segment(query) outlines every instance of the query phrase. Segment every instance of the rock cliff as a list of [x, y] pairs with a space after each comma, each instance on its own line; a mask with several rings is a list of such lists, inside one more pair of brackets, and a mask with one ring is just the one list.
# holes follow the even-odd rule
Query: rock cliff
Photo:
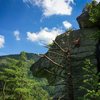
[[[77, 18], [78, 24], [79, 22], [79, 27], [82, 29], [86, 28], [99, 27], [100, 27], [100, 18], [98, 16], [98, 21], [94, 23], [89, 20], [90, 18], [89, 11], [90, 13], [90, 7], [86, 7], [83, 9], [83, 13], [79, 16]], [[94, 1], [93, 0], [92, 5], [94, 8], [98, 6], [100, 6], [100, 2], [99, 4], [93, 2], [96, 2]], [[96, 13], [95, 11], [94, 13]], [[97, 11], [97, 13], [98, 13], [98, 12]]]
[[[74, 87], [75, 95], [75, 100], [77, 100], [78, 95], [83, 96], [82, 91], [80, 93], [79, 86], [82, 86], [83, 83], [82, 83], [84, 72], [82, 69], [83, 65], [84, 67], [84, 62], [86, 58], [90, 59], [96, 66], [95, 52], [97, 41], [91, 38], [91, 37], [95, 32], [100, 31], [97, 27], [93, 25], [93, 23], [89, 21], [89, 16], [87, 12], [85, 12], [77, 18], [80, 28], [81, 29], [65, 32], [65, 33], [58, 36], [57, 37], [55, 40], [59, 45], [61, 47], [65, 50], [67, 50], [68, 46], [70, 46], [71, 54], [71, 62], [73, 78]], [[65, 77], [65, 72], [61, 67], [57, 67], [54, 63], [51, 62], [53, 61], [60, 65], [64, 66], [65, 59], [64, 59], [62, 51], [59, 48], [54, 42], [53, 44], [45, 55], [51, 59], [52, 61], [45, 57], [44, 56], [39, 59], [36, 63], [31, 66], [31, 70], [34, 76], [39, 77], [43, 77], [47, 78], [50, 84], [52, 80], [52, 84], [58, 82], [63, 81], [62, 76], [63, 77]], [[73, 44], [73, 41], [78, 39], [79, 37], [80, 39], [80, 45], [79, 47], [75, 47], [75, 44]], [[56, 76], [52, 74], [55, 73], [58, 75], [60, 74], [62, 77], [56, 77]], [[67, 66], [66, 67], [67, 69]], [[63, 89], [63, 86], [62, 87]]]

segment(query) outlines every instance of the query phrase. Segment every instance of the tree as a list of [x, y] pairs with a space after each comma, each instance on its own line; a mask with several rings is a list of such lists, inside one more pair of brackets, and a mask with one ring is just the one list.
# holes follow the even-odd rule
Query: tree
[[89, 13], [90, 17], [90, 21], [94, 22], [92, 23], [100, 22], [100, 3], [98, 4], [94, 7], [92, 7], [90, 12]]
[[[68, 100], [74, 100], [74, 94], [73, 79], [72, 71], [71, 60], [71, 50], [75, 48], [78, 48], [80, 43], [79, 44], [80, 40], [79, 38], [73, 41], [71, 41], [70, 34], [69, 36], [70, 32], [69, 30], [66, 35], [68, 35], [67, 38], [67, 43], [65, 44], [68, 44], [66, 49], [62, 48], [56, 41], [53, 41], [53, 45], [54, 44], [58, 47], [61, 52], [61, 54], [60, 54], [56, 52], [48, 51], [53, 54], [58, 55], [64, 59], [63, 64], [63, 65], [60, 64], [56, 62], [52, 59], [46, 55], [42, 55], [42, 57], [46, 58], [48, 60], [52, 63], [54, 64], [55, 68], [60, 68], [61, 69], [60, 74], [57, 74], [55, 71], [55, 73], [46, 68], [44, 70], [48, 73], [54, 76], [54, 77], [58, 77], [59, 79], [59, 77], [63, 79], [64, 80], [64, 84], [63, 83], [59, 84], [55, 84], [55, 86], [59, 85], [63, 85], [65, 86], [65, 90], [63, 96], [58, 99], [63, 99], [61, 98], [66, 99], [68, 98]], [[69, 42], [73, 42], [74, 46], [74, 48], [71, 47], [71, 43]], [[64, 76], [61, 75], [64, 70]], [[56, 49], [55, 47], [54, 49]], [[55, 59], [57, 59], [56, 57]]]
[[92, 62], [88, 59], [86, 59], [86, 61], [84, 63], [85, 66], [83, 68], [85, 74], [84, 75], [84, 81], [83, 79], [84, 86], [79, 87], [87, 92], [86, 93], [84, 96], [85, 97], [80, 98], [83, 100], [100, 100], [100, 82], [98, 82], [99, 78], [99, 74], [100, 74], [99, 72], [97, 76], [96, 72], [97, 73], [95, 66], [91, 63]]
[[37, 100], [45, 100], [49, 98], [50, 98], [50, 97], [47, 91], [43, 89], [43, 87], [42, 86], [47, 84], [46, 80], [44, 83], [40, 82], [36, 79], [32, 77], [31, 78], [28, 74], [29, 68], [27, 58], [25, 52], [22, 52], [20, 55], [20, 59], [18, 60], [16, 60], [8, 58], [7, 61], [9, 63], [1, 65], [0, 68], [0, 84], [2, 81], [2, 86], [0, 90], [0, 99], [3, 100], [9, 99], [10, 100], [34, 100], [32, 99]]
[[2, 87], [0, 91], [1, 93], [2, 91], [1, 95], [2, 93], [1, 98], [4, 100], [8, 98], [12, 100], [13, 96], [14, 97], [13, 93], [16, 85], [16, 79], [15, 78], [17, 74], [16, 71], [17, 70], [15, 66], [14, 65], [16, 62], [16, 60], [6, 59], [9, 60], [9, 63], [10, 61], [13, 62], [11, 66], [11, 63], [5, 64], [7, 65], [2, 64], [4, 65], [0, 66], [0, 71], [1, 69], [0, 74], [0, 80], [2, 83]]

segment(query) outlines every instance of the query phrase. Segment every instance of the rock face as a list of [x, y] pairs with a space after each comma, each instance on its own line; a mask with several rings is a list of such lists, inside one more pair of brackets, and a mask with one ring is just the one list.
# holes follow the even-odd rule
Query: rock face
[[[55, 40], [64, 50], [68, 50], [67, 49], [70, 44], [71, 54], [71, 62], [72, 70], [73, 80], [74, 86], [75, 100], [78, 100], [78, 98], [79, 95], [82, 96], [84, 95], [84, 90], [83, 92], [79, 90], [79, 86], [81, 86], [84, 84], [82, 83], [84, 72], [82, 68], [84, 66], [84, 62], [86, 58], [88, 58], [95, 64], [97, 63], [95, 57], [95, 47], [97, 43], [98, 42], [91, 38], [91, 37], [95, 32], [100, 31], [98, 28], [94, 27], [94, 25], [90, 23], [89, 18], [89, 17], [88, 13], [83, 14], [77, 18], [78, 21], [81, 29], [70, 31], [72, 32], [65, 32], [65, 33], [58, 36], [57, 37]], [[64, 70], [60, 67], [58, 67], [45, 57], [41, 57], [36, 63], [31, 66], [31, 70], [34, 76], [39, 77], [43, 77], [47, 78], [50, 84], [51, 84], [52, 81], [52, 84], [58, 82], [64, 81], [63, 78], [64, 76], [65, 78], [65, 70]], [[65, 59], [64, 59], [62, 51], [59, 48], [54, 42], [53, 44], [45, 55], [51, 59], [58, 64], [64, 66]], [[78, 47], [74, 47], [76, 46], [73, 43], [73, 41], [77, 39], [80, 38], [80, 46]], [[63, 77], [56, 76], [56, 75], [60, 75], [59, 74]], [[64, 90], [64, 88], [62, 85], [62, 90]], [[67, 68], [69, 66], [65, 66], [67, 70]], [[55, 75], [52, 73], [56, 73], [57, 74]], [[59, 95], [61, 95], [60, 93]], [[54, 100], [56, 100], [55, 98]]]
[[[71, 73], [73, 73], [74, 85], [75, 83], [74, 88], [76, 99], [77, 100], [77, 96], [79, 95], [82, 96], [82, 94], [83, 96], [82, 91], [80, 95], [79, 86], [82, 86], [82, 83], [83, 77], [82, 77], [84, 73], [82, 69], [82, 68], [84, 64], [85, 59], [88, 58], [92, 60], [94, 64], [95, 62], [96, 64], [95, 55], [95, 49], [96, 41], [91, 39], [91, 38], [88, 37], [92, 35], [99, 29], [94, 28], [90, 29], [85, 29], [83, 30], [81, 29], [73, 31], [70, 34], [71, 40], [69, 41], [71, 45], [71, 49], [72, 48], [75, 46], [72, 43], [72, 41], [80, 37], [81, 43], [80, 42], [80, 46], [81, 47], [72, 49], [71, 54], [71, 60], [72, 60], [71, 64], [73, 72]], [[54, 76], [54, 75], [46, 71], [47, 70], [48, 70], [59, 75], [59, 72], [64, 78], [65, 74], [64, 76], [64, 70], [63, 72], [62, 68], [59, 68], [56, 66], [50, 61], [46, 58], [45, 57], [41, 57], [36, 63], [32, 65], [31, 70], [34, 76], [35, 75], [37, 77], [45, 77], [48, 79], [49, 83], [50, 83], [52, 79], [52, 83], [58, 82], [60, 80], [61, 82], [62, 78], [58, 77], [60, 78]], [[63, 55], [61, 50], [54, 44], [54, 45], [51, 46], [51, 47], [46, 54], [46, 55], [54, 61], [61, 65], [64, 65], [64, 58], [59, 55]], [[68, 38], [67, 33], [65, 33], [57, 37], [55, 41], [63, 48], [66, 49], [68, 46]]]
[[86, 12], [83, 12], [78, 18], [77, 16], [77, 20], [79, 24], [79, 26], [81, 29], [86, 28], [94, 27], [95, 26], [94, 23], [92, 23], [89, 19], [89, 14], [86, 10]]
[[[90, 21], [89, 10], [88, 8], [86, 10], [83, 11], [83, 13], [80, 16], [77, 17], [77, 20], [79, 24], [79, 26], [81, 29], [84, 29], [84, 28], [100, 27], [100, 20], [98, 20], [99, 21], [94, 23]], [[92, 6], [96, 7], [96, 6], [100, 6], [100, 3], [99, 4], [96, 3], [96, 4], [93, 3]], [[93, 1], [94, 2], [94, 1]]]
[[83, 12], [78, 18], [77, 16], [77, 20], [79, 24], [80, 29], [89, 28], [100, 27], [100, 21], [99, 21], [95, 23], [91, 22], [89, 19], [90, 17], [88, 12], [86, 11], [87, 12]]

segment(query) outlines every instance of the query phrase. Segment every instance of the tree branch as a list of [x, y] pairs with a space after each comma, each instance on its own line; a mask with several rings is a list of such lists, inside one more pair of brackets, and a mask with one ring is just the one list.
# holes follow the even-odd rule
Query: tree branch
[[62, 52], [66, 52], [65, 51], [56, 41], [53, 41], [59, 48]]
[[63, 66], [57, 63], [47, 56], [45, 55], [43, 56], [46, 58], [54, 64], [62, 68], [65, 68]]
[[64, 56], [56, 52], [50, 51], [48, 51], [48, 52], [56, 54], [60, 56], [64, 57]]
[[49, 73], [58, 77], [65, 78], [65, 77], [58, 75], [52, 72], [47, 69], [43, 69]]
[[62, 96], [58, 98], [58, 100], [62, 100], [62, 98], [66, 95], [62, 95]]

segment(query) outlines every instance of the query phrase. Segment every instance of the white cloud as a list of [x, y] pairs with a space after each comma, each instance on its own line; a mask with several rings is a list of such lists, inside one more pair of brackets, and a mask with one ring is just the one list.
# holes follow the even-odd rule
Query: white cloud
[[3, 48], [4, 46], [5, 40], [4, 36], [0, 35], [0, 48]]
[[72, 27], [72, 24], [70, 23], [71, 22], [65, 21], [64, 20], [63, 25], [66, 29], [68, 29]]
[[63, 31], [59, 29], [55, 28], [51, 29], [51, 30], [45, 27], [45, 28], [40, 30], [40, 32], [36, 33], [27, 32], [27, 39], [33, 42], [38, 41], [36, 42], [40, 42], [39, 43], [44, 45], [44, 44], [48, 45], [46, 44], [50, 44], [54, 41], [52, 40], [55, 40], [56, 36], [61, 34]]
[[100, 0], [97, 0], [95, 1], [100, 2]]
[[56, 15], [71, 15], [72, 11], [71, 3], [72, 4], [74, 4], [74, 0], [23, 0], [24, 3], [30, 3], [34, 5], [36, 5], [40, 7], [42, 7], [43, 11], [43, 15], [47, 16]]
[[17, 41], [18, 40], [19, 42], [20, 38], [20, 33], [17, 29], [15, 32], [14, 30], [14, 35]]

